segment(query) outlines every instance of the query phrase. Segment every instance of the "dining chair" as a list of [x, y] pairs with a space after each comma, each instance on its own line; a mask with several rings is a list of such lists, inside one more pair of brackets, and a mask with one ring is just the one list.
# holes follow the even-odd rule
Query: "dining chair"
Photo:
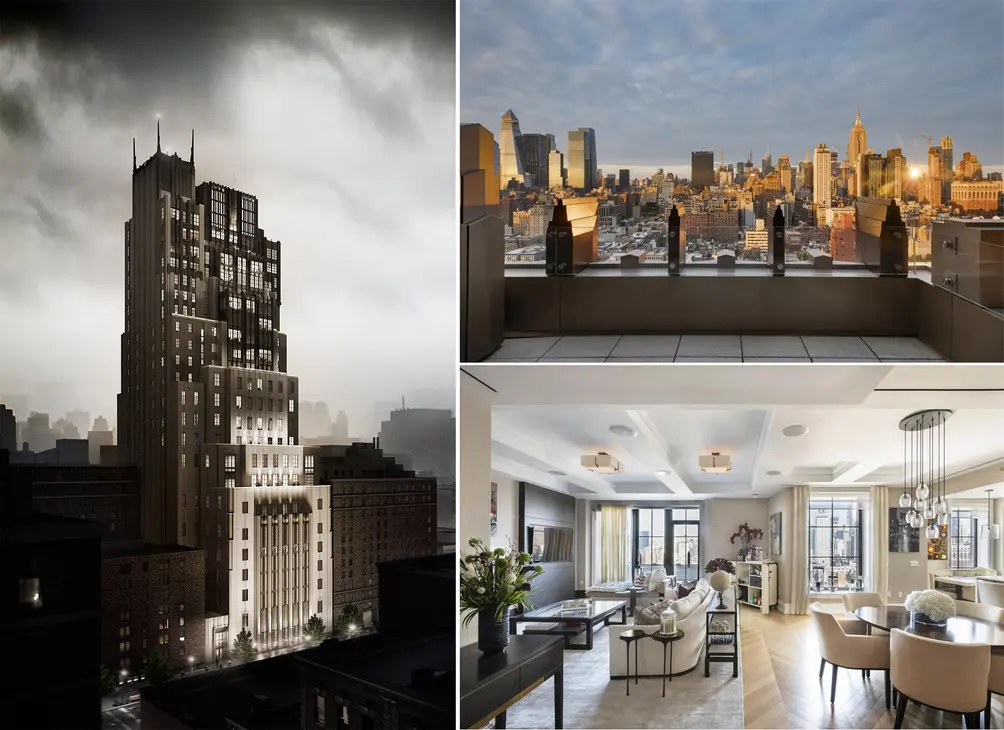
[[[854, 613], [856, 609], [863, 607], [881, 607], [884, 605], [878, 593], [861, 592], [843, 594], [842, 600], [845, 611], [848, 615], [848, 619], [853, 620], [860, 620]], [[866, 633], [871, 633], [871, 627], [867, 628]]]
[[873, 669], [885, 671], [885, 708], [890, 709], [890, 641], [888, 635], [865, 635], [866, 625], [858, 619], [848, 620], [839, 618], [826, 610], [822, 603], [810, 604], [809, 609], [816, 627], [821, 656], [819, 677], [822, 678], [826, 663], [832, 666], [831, 694], [830, 703], [834, 704], [837, 681], [837, 670], [841, 668], [868, 671]]
[[986, 710], [988, 682], [990, 670], [990, 647], [985, 644], [965, 644], [933, 639], [907, 633], [899, 629], [892, 629], [890, 640], [890, 662], [892, 682], [898, 691], [898, 699], [894, 728], [901, 728], [908, 702], [913, 701], [933, 709], [962, 714], [967, 728], [979, 728], [981, 711]]
[[1004, 584], [996, 581], [977, 580], [977, 599], [979, 603], [997, 607], [1004, 608]]
[[956, 601], [956, 614], [995, 623], [1004, 624], [1004, 608], [1000, 608], [995, 606], [983, 603], [975, 603], [968, 601]]

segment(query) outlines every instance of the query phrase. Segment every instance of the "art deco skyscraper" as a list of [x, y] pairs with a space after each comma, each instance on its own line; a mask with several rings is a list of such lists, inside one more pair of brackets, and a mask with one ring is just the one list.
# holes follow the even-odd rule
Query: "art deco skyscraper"
[[229, 617], [229, 622], [217, 628], [218, 652], [225, 655], [242, 626], [250, 629], [260, 647], [275, 646], [297, 640], [309, 615], [318, 612], [330, 627], [330, 601], [323, 601], [323, 580], [330, 571], [330, 523], [324, 518], [330, 487], [313, 486], [311, 458], [298, 443], [298, 380], [286, 373], [286, 338], [280, 331], [280, 242], [267, 239], [258, 225], [258, 201], [254, 196], [209, 181], [195, 187], [194, 137], [189, 161], [161, 151], [158, 123], [158, 152], [137, 168], [134, 149], [131, 219], [125, 223], [125, 328], [122, 338], [122, 391], [118, 397], [119, 438], [124, 457], [140, 467], [143, 483], [142, 534], [148, 543], [189, 545], [206, 551], [206, 609]]
[[831, 187], [830, 183], [832, 163], [832, 156], [825, 144], [819, 144], [815, 150], [813, 162], [813, 202], [820, 208], [830, 207], [831, 197]]
[[944, 203], [948, 203], [951, 199], [951, 185], [954, 175], [953, 139], [948, 136], [941, 138], [941, 199]]
[[499, 139], [500, 165], [500, 189], [506, 189], [511, 181], [523, 182], [523, 176], [526, 171], [521, 141], [521, 133], [518, 119], [510, 108], [502, 115]]
[[847, 151], [847, 158], [852, 165], [856, 165], [861, 154], [866, 153], [867, 147], [867, 134], [860, 117], [860, 110], [858, 107], [855, 123], [850, 133]]

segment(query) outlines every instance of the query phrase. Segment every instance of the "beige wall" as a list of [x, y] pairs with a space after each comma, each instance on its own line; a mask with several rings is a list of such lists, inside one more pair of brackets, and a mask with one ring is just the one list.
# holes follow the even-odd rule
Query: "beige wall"
[[[773, 555], [769, 557], [777, 563], [778, 591], [778, 599], [783, 608], [791, 601], [790, 580], [792, 541], [791, 537], [794, 524], [792, 509], [792, 491], [790, 487], [781, 490], [768, 500], [767, 515], [781, 512], [781, 518], [782, 550], [780, 555]], [[766, 536], [768, 540], [767, 545], [769, 549], [769, 532]]]
[[768, 499], [727, 499], [723, 498], [704, 501], [703, 506], [701, 557], [701, 573], [708, 561], [719, 556], [735, 561], [741, 546], [738, 541], [734, 544], [730, 543], [730, 537], [737, 529], [739, 525], [745, 522], [752, 528], [758, 528], [764, 530], [764, 539], [753, 543], [753, 545], [762, 545], [766, 551], [769, 541], [767, 517], [768, 513]]
[[[458, 489], [459, 520], [457, 537], [458, 551], [464, 554], [468, 552], [468, 540], [474, 536], [490, 543], [490, 484], [492, 480], [491, 461], [491, 406], [486, 397], [487, 393], [480, 384], [461, 374], [459, 423], [460, 427], [460, 471]], [[461, 646], [477, 642], [477, 621], [473, 620], [466, 629], [461, 630]]]
[[[888, 544], [876, 546], [882, 556], [888, 556], [888, 594], [885, 599], [889, 604], [901, 604], [909, 593], [916, 590], [922, 590], [928, 587], [927, 571], [929, 562], [926, 554], [927, 540], [922, 531], [920, 538], [920, 551], [916, 553], [890, 553]], [[887, 487], [889, 508], [897, 506], [899, 498], [902, 493], [902, 486], [897, 487]], [[873, 515], [873, 519], [889, 519], [888, 513], [884, 515]]]

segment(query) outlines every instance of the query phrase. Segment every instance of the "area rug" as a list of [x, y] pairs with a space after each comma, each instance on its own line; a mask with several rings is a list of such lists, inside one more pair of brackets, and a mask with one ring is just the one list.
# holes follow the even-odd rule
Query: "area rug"
[[[742, 677], [732, 678], [732, 664], [712, 663], [710, 677], [704, 677], [703, 655], [696, 670], [667, 682], [666, 698], [662, 697], [662, 678], [640, 678], [637, 685], [632, 678], [631, 696], [625, 696], [625, 680], [611, 680], [609, 676], [609, 644], [612, 631], [615, 642], [620, 627], [615, 626], [598, 631], [594, 638], [594, 648], [589, 651], [566, 650], [564, 654], [564, 727], [598, 729], [655, 728], [666, 730], [681, 728], [743, 728]], [[508, 709], [506, 727], [525, 729], [554, 728], [553, 677]]]

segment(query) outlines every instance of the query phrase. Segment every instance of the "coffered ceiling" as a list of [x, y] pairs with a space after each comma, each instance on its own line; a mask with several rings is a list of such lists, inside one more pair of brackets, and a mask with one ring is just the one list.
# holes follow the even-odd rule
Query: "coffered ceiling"
[[[785, 486], [800, 484], [841, 489], [902, 482], [903, 436], [897, 425], [906, 414], [926, 408], [948, 408], [954, 412], [947, 425], [947, 467], [959, 489], [973, 490], [1004, 479], [1004, 367], [952, 365], [723, 365], [719, 366], [575, 365], [485, 365], [465, 366], [461, 388], [475, 388], [492, 403], [492, 467], [498, 473], [587, 499], [634, 501], [769, 496]], [[580, 456], [604, 451], [619, 459], [624, 469], [616, 475], [597, 475], [580, 466]], [[697, 457], [714, 451], [731, 456], [732, 471], [718, 476], [700, 472]], [[805, 434], [791, 437], [783, 432], [791, 426], [803, 427]], [[613, 426], [626, 426], [635, 436], [612, 433]]]

